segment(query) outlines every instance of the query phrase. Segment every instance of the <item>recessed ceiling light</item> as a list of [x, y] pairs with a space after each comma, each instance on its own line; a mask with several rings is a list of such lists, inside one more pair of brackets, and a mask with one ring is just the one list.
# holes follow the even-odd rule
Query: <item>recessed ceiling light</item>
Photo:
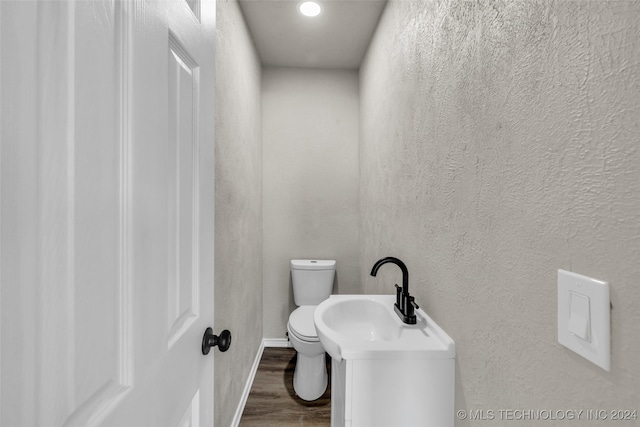
[[304, 15], [309, 17], [313, 17], [317, 16], [321, 13], [322, 9], [319, 3], [312, 1], [307, 1], [300, 3], [298, 8], [300, 12]]

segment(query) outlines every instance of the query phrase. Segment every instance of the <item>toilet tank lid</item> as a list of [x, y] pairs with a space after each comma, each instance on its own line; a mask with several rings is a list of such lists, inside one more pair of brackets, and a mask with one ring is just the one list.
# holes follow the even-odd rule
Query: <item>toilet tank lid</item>
[[335, 260], [309, 260], [295, 259], [290, 261], [291, 269], [302, 270], [335, 270], [336, 262]]

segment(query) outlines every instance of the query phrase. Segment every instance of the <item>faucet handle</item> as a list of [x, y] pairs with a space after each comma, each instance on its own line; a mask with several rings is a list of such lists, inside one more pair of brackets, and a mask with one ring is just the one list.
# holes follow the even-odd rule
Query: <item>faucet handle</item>
[[410, 304], [416, 309], [419, 309], [419, 307], [416, 302], [415, 304], [415, 299], [412, 295], [409, 299]]
[[402, 308], [401, 299], [402, 288], [397, 284], [395, 284], [396, 292], [396, 305], [400, 308]]

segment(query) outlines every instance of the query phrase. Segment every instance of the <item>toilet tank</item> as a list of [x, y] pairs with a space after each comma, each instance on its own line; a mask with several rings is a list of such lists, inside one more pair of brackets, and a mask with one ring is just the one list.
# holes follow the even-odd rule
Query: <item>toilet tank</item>
[[291, 272], [293, 288], [294, 301], [297, 306], [310, 305], [317, 305], [329, 297], [332, 292], [336, 264], [336, 260], [302, 260], [299, 259], [290, 261]]

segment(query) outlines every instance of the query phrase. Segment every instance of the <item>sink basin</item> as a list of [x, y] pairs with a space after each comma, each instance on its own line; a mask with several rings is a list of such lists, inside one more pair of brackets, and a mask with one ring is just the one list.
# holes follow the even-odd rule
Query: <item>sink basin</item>
[[368, 298], [339, 298], [330, 304], [321, 317], [321, 322], [325, 323], [327, 327], [348, 339], [363, 341], [383, 341], [398, 340], [402, 329], [393, 318], [382, 302], [376, 299]]
[[394, 312], [395, 295], [333, 295], [318, 306], [314, 314], [314, 321], [319, 338], [325, 349], [335, 361], [345, 359], [396, 359], [401, 358], [424, 359], [449, 359], [455, 357], [455, 346], [453, 340], [421, 309], [416, 310], [417, 322], [414, 326], [403, 323]]

